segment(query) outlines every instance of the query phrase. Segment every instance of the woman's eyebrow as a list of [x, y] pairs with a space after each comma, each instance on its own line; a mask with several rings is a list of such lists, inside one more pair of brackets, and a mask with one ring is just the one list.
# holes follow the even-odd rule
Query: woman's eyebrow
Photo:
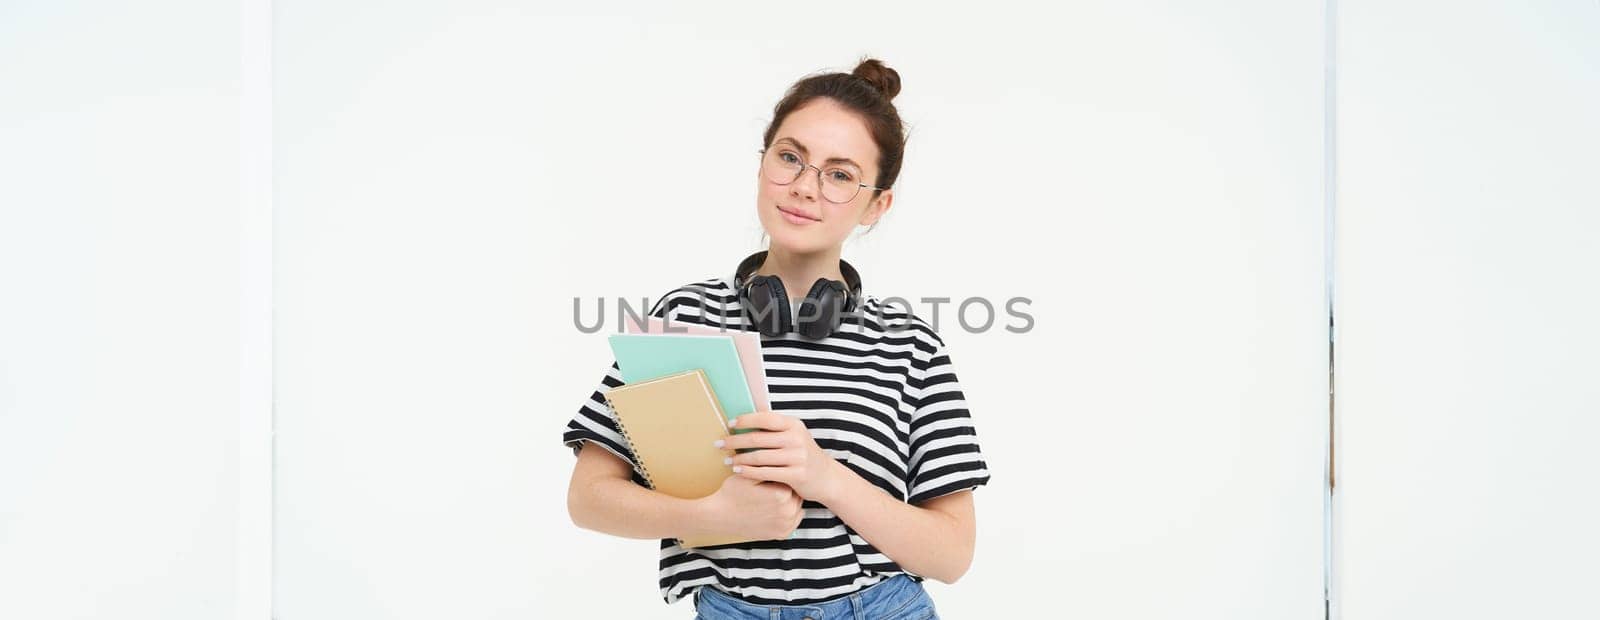
[[[809, 155], [808, 149], [796, 139], [788, 137], [784, 137], [774, 141], [775, 144], [781, 142], [786, 142], [790, 143], [798, 149], [802, 155]], [[859, 170], [863, 169], [858, 163], [848, 158], [835, 157], [825, 160], [824, 164], [849, 164]]]

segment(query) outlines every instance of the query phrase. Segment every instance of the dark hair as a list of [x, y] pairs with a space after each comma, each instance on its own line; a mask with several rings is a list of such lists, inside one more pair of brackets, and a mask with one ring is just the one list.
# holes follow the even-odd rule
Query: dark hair
[[[884, 188], [892, 187], [900, 170], [906, 139], [906, 132], [897, 110], [891, 101], [900, 91], [900, 78], [898, 73], [875, 58], [864, 57], [851, 73], [825, 73], [808, 76], [793, 84], [775, 107], [773, 118], [763, 137], [763, 147], [770, 146], [777, 130], [785, 118], [796, 109], [818, 97], [827, 97], [861, 116], [879, 150], [877, 179], [871, 185]], [[874, 197], [880, 192], [874, 189]]]

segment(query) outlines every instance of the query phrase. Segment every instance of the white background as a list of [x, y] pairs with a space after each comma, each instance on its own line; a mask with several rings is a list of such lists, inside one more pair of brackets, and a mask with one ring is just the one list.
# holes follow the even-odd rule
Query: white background
[[245, 250], [257, 233], [245, 229], [253, 184], [244, 160], [261, 145], [241, 129], [242, 112], [250, 107], [242, 19], [250, 4], [169, 1], [158, 3], [0, 3], [0, 619], [96, 618], [207, 619], [232, 617], [237, 607], [265, 597], [267, 463], [240, 457], [267, 454], [265, 425], [240, 442], [243, 413], [267, 411], [255, 337], [266, 333], [253, 303], [270, 289]]
[[1429, 618], [1549, 618], [1594, 616], [1594, 584], [1600, 581], [1600, 507], [1594, 477], [1600, 470], [1600, 357], [1599, 297], [1600, 233], [1600, 150], [1600, 3], [1452, 4], [1446, 12], [1425, 3], [1344, 3], [1339, 29], [1339, 188], [1337, 328], [1338, 509], [1335, 559], [1342, 618], [1366, 620]]
[[[250, 0], [239, 5], [170, 1], [131, 8], [82, 2], [0, 8], [0, 618], [266, 618], [266, 518], [275, 518], [272, 604], [276, 618], [690, 617], [689, 604], [663, 606], [656, 584], [656, 542], [615, 538], [572, 527], [563, 506], [572, 457], [557, 436], [610, 362], [602, 337], [572, 327], [572, 298], [646, 298], [725, 271], [758, 244], [754, 155], [772, 106], [795, 78], [875, 54], [900, 71], [911, 140], [893, 212], [844, 251], [876, 296], [1032, 298], [1033, 331], [967, 333], [944, 306], [940, 318], [995, 480], [976, 492], [980, 538], [973, 569], [955, 585], [926, 582], [944, 617], [1305, 618], [1322, 617], [1322, 480], [1327, 407], [1322, 3], [1076, 3], [1041, 15], [1037, 6], [718, 6], [687, 13], [638, 6], [582, 14], [489, 3], [384, 4]], [[1595, 424], [1594, 236], [1600, 16], [1592, 3], [1569, 1], [1509, 10], [1409, 3], [1341, 3], [1338, 33], [1339, 490], [1334, 614], [1349, 618], [1570, 616], [1588, 607], [1599, 511], [1589, 494]], [[266, 385], [275, 385], [276, 479], [267, 476]]]
[[690, 13], [553, 14], [509, 4], [436, 4], [374, 9], [352, 3], [278, 1], [275, 36], [277, 273], [277, 612], [283, 620], [355, 617], [691, 617], [690, 602], [664, 606], [657, 584], [658, 541], [620, 539], [572, 527], [564, 507], [573, 456], [559, 435], [612, 362], [603, 337], [574, 328], [572, 299], [655, 298], [678, 285], [726, 273], [761, 241], [754, 203], [760, 134], [787, 85], [813, 70], [850, 68], [863, 53], [881, 56], [905, 81], [897, 103], [913, 130], [894, 208], [876, 229], [844, 250], [874, 295], [910, 297], [1030, 297], [1033, 331], [966, 333], [946, 307], [938, 330], [947, 337], [994, 479], [976, 492], [980, 537], [973, 567], [959, 583], [927, 585], [948, 618], [996, 617], [1048, 610], [1066, 617], [1292, 618], [1321, 613], [1322, 477], [1327, 375], [1323, 274], [1321, 4], [1268, 2], [1209, 9], [1119, 3], [1079, 4], [1052, 15], [856, 4], [729, 6]]

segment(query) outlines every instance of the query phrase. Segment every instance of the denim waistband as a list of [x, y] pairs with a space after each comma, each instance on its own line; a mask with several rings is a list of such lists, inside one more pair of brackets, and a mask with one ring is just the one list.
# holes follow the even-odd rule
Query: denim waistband
[[694, 601], [695, 609], [707, 612], [705, 617], [721, 617], [727, 615], [750, 620], [801, 620], [808, 618], [819, 620], [858, 620], [883, 617], [927, 595], [920, 584], [904, 573], [894, 575], [857, 591], [820, 602], [798, 605], [779, 605], [751, 603], [707, 585], [697, 588]]

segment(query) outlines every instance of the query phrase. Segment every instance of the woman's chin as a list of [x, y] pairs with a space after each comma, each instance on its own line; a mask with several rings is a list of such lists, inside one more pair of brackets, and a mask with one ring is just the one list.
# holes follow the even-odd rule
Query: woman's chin
[[826, 240], [818, 238], [814, 235], [792, 230], [784, 230], [782, 223], [775, 229], [768, 229], [769, 247], [790, 253], [801, 254], [809, 254], [827, 249], [829, 245]]

